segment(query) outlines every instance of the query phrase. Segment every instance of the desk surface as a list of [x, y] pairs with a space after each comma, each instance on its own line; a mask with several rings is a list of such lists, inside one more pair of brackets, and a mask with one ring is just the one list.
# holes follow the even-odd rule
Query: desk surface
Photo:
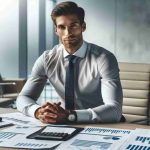
[[[109, 123], [105, 124], [86, 124], [74, 125], [77, 126], [82, 127], [86, 126], [101, 127], [112, 128], [127, 129], [134, 129], [139, 128], [150, 129], [150, 126], [144, 125], [135, 124], [125, 123]], [[14, 112], [17, 110], [2, 108], [0, 108], [0, 114], [3, 113], [9, 113]], [[16, 150], [13, 148], [0, 148], [0, 150]]]

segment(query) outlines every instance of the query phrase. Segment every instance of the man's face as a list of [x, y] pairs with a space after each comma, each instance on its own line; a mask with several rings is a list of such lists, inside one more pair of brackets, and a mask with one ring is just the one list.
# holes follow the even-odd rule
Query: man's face
[[71, 49], [73, 51], [80, 46], [81, 46], [81, 45], [83, 41], [82, 33], [85, 29], [85, 24], [84, 22], [81, 26], [80, 20], [79, 20], [76, 15], [67, 15], [65, 16], [60, 16], [56, 18], [56, 33], [59, 37], [59, 38], [66, 49]]

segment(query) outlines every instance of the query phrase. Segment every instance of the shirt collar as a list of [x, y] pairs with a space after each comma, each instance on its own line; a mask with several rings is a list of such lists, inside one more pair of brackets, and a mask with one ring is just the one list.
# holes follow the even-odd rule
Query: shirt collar
[[[72, 55], [74, 55], [81, 58], [84, 58], [86, 53], [87, 48], [87, 44], [84, 40], [83, 43], [79, 49]], [[63, 45], [63, 57], [65, 58], [69, 55], [70, 55], [65, 49]]]

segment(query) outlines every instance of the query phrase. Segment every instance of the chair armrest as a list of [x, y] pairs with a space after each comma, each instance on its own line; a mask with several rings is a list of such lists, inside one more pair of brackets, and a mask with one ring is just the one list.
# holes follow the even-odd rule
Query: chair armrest
[[0, 84], [1, 86], [10, 85], [16, 85], [16, 83], [14, 82], [3, 82], [1, 83]]
[[[0, 84], [0, 85], [4, 84], [5, 88], [5, 91], [9, 92], [7, 93], [11, 92], [13, 93], [14, 92], [20, 92], [22, 89], [26, 81], [26, 79], [24, 78], [14, 79], [7, 78], [3, 79], [3, 80]], [[17, 91], [16, 89], [17, 86]]]

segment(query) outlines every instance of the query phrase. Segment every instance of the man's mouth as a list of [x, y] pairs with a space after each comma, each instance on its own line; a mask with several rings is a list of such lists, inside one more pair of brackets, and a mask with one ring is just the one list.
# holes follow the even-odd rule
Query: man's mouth
[[65, 41], [74, 41], [76, 39], [74, 38], [66, 38]]
[[67, 41], [74, 41], [74, 39], [66, 39], [68, 40], [64, 40]]

